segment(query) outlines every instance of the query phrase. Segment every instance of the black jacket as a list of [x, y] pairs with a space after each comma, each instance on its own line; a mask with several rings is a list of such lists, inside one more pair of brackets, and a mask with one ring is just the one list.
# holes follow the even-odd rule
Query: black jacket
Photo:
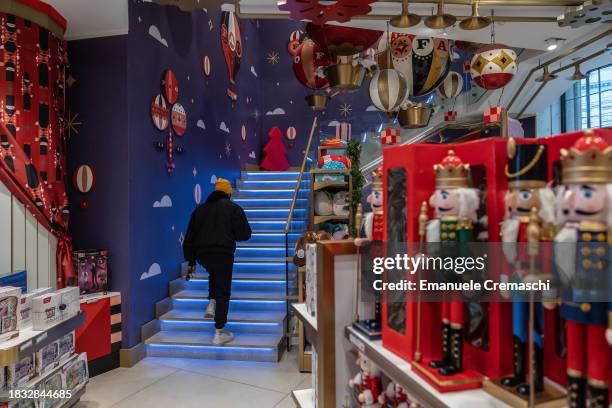
[[251, 238], [251, 229], [243, 209], [238, 205], [231, 201], [229, 196], [221, 191], [214, 191], [208, 197], [205, 203], [195, 209], [191, 217], [183, 245], [184, 258], [192, 265], [205, 254], [214, 253], [221, 253], [234, 254], [236, 247], [236, 241], [245, 241]]

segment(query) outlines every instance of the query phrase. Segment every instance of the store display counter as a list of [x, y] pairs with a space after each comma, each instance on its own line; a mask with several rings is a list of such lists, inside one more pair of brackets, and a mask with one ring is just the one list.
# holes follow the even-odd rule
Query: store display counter
[[370, 340], [352, 327], [348, 326], [345, 330], [346, 339], [361, 352], [368, 356], [382, 371], [401, 386], [418, 401], [426, 406], [445, 407], [476, 406], [485, 408], [505, 408], [509, 406], [482, 390], [476, 390], [442, 393], [438, 392], [411, 369], [411, 364], [383, 347], [381, 340]]
[[292, 391], [291, 395], [294, 402], [298, 408], [314, 408], [313, 399], [312, 397], [313, 391], [312, 389], [305, 389], [303, 390], [296, 390]]
[[306, 303], [293, 303], [292, 306], [296, 314], [296, 316], [303, 324], [305, 329], [308, 336], [312, 339], [316, 338], [317, 328], [317, 324], [316, 317], [311, 315], [306, 309]]
[[7, 366], [15, 363], [26, 356], [31, 355], [45, 346], [57, 340], [64, 335], [76, 329], [83, 324], [86, 315], [80, 311], [76, 316], [62, 321], [54, 325], [43, 331], [37, 331], [30, 329], [21, 330], [18, 336], [12, 339], [5, 341], [0, 344], [0, 366]]

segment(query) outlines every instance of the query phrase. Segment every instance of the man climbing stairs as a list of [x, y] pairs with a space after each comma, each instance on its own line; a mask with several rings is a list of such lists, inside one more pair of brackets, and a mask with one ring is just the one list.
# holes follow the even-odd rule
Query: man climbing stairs
[[[250, 241], [237, 243], [233, 273], [232, 292], [226, 329], [234, 334], [235, 340], [230, 344], [219, 346], [213, 345], [214, 321], [203, 316], [208, 303], [208, 274], [200, 266], [189, 281], [180, 278], [170, 282], [170, 298], [159, 302], [156, 308], [160, 331], [145, 340], [147, 355], [152, 356], [259, 361], [278, 361], [284, 349], [287, 312], [286, 302], [287, 284], [287, 267], [290, 285], [295, 281], [296, 268], [291, 261], [287, 262], [285, 227], [299, 173], [295, 172], [255, 172], [245, 171], [237, 181], [232, 199], [244, 209], [253, 232]], [[299, 191], [290, 232], [287, 237], [289, 256], [293, 256], [293, 246], [307, 225], [308, 201], [308, 175], [306, 174]], [[182, 264], [182, 277], [187, 273], [187, 264]]]

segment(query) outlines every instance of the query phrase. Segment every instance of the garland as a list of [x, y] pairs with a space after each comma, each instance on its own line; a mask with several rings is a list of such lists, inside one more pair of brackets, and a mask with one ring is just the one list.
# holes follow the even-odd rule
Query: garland
[[362, 195], [362, 190], [365, 183], [365, 179], [360, 169], [361, 142], [354, 140], [348, 141], [347, 151], [347, 155], [351, 162], [350, 172], [352, 181], [352, 189], [350, 199], [351, 220], [350, 225], [350, 236], [356, 237], [358, 229], [356, 222], [357, 207], [361, 203]]

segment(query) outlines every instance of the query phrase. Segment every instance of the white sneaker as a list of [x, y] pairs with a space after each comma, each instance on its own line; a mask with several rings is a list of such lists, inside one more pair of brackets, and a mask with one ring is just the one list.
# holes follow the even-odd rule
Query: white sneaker
[[221, 345], [232, 342], [234, 340], [234, 336], [230, 332], [222, 330], [216, 330], [213, 340], [213, 344], [218, 346]]
[[206, 319], [207, 318], [213, 319], [215, 316], [216, 301], [214, 299], [210, 299], [206, 310], [204, 315]]

